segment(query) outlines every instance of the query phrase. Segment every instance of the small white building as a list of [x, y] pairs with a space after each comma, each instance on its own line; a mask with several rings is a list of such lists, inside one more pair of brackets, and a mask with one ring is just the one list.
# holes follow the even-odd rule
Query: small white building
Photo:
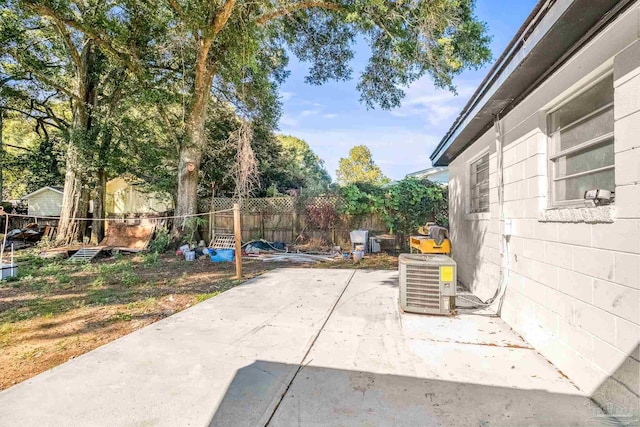
[[415, 172], [407, 174], [406, 178], [426, 179], [433, 182], [441, 184], [448, 184], [449, 178], [449, 168], [445, 166], [441, 166], [437, 167], [433, 167]]
[[117, 177], [107, 182], [106, 191], [105, 209], [107, 214], [151, 213], [159, 213], [169, 211], [173, 209], [173, 200], [171, 195], [157, 192], [149, 192], [144, 187], [144, 182], [129, 180], [122, 177]]
[[28, 215], [39, 216], [52, 216], [56, 217], [60, 216], [62, 208], [63, 189], [60, 187], [45, 186], [23, 197], [22, 199], [27, 201], [28, 205]]
[[[449, 202], [452, 254], [458, 265], [458, 278], [484, 301], [502, 290], [501, 317], [602, 407], [610, 401], [623, 403], [625, 411], [640, 416], [640, 2], [632, 0], [617, 1], [541, 0], [537, 5], [430, 157], [434, 165], [450, 167]], [[596, 204], [584, 192], [598, 188], [616, 195]]]

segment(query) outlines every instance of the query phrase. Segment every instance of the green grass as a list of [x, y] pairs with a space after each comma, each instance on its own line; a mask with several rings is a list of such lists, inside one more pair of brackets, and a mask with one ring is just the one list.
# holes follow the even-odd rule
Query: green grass
[[125, 271], [120, 274], [119, 279], [120, 283], [125, 286], [130, 287], [135, 286], [143, 282], [142, 281], [142, 280], [135, 272], [131, 271]]
[[5, 347], [11, 344], [11, 336], [16, 330], [15, 326], [10, 323], [2, 323], [0, 326], [0, 348]]
[[119, 289], [106, 288], [102, 289], [94, 289], [89, 291], [87, 295], [87, 303], [90, 305], [103, 305], [127, 303], [129, 302], [134, 294], [132, 291]]
[[131, 302], [127, 304], [126, 309], [133, 311], [142, 310], [142, 311], [150, 309], [156, 306], [158, 302], [155, 297], [150, 297], [143, 300]]
[[113, 275], [133, 270], [133, 266], [130, 260], [119, 260], [113, 263], [109, 263], [99, 264], [97, 270], [98, 274], [103, 276], [108, 275]]
[[58, 314], [66, 312], [84, 306], [84, 300], [75, 298], [54, 298], [56, 299], [39, 297], [34, 299], [25, 301], [19, 305], [10, 308], [0, 313], [0, 324], [7, 322], [10, 323], [26, 320], [36, 317], [52, 317]]
[[145, 267], [149, 267], [157, 265], [160, 261], [160, 257], [159, 253], [155, 252], [151, 252], [144, 254], [142, 257], [142, 263]]
[[54, 345], [54, 348], [56, 352], [62, 352], [66, 350], [68, 344], [66, 340], [59, 340], [61, 341], [57, 341]]
[[[167, 264], [167, 268], [173, 275], [167, 278], [164, 274], [156, 280], [145, 281], [141, 275], [148, 269], [160, 265], [162, 259], [157, 253], [148, 253], [132, 259], [120, 257], [116, 260], [98, 263], [74, 264], [57, 259], [42, 259], [30, 253], [21, 255], [20, 275], [11, 282], [0, 282], [0, 286], [19, 288], [19, 294], [24, 293], [25, 299], [18, 299], [0, 313], [0, 348], [9, 344], [12, 329], [6, 325], [35, 318], [50, 318], [72, 310], [88, 306], [102, 306], [127, 304], [123, 312], [143, 313], [152, 311], [158, 308], [157, 296], [173, 292], [173, 288], [180, 282], [188, 283], [190, 277], [192, 264], [178, 261]], [[214, 283], [194, 292], [194, 298], [198, 303], [213, 297], [241, 283], [242, 281], [221, 278]], [[113, 321], [121, 321], [130, 320], [118, 314]]]
[[46, 350], [44, 347], [37, 347], [30, 350], [23, 352], [20, 356], [21, 359], [27, 361], [31, 360], [43, 354]]
[[105, 321], [110, 323], [113, 322], [128, 322], [132, 320], [132, 315], [129, 313], [118, 312], [113, 315], [109, 317], [109, 318]]
[[218, 295], [222, 292], [219, 291], [214, 291], [216, 292], [206, 293], [196, 295], [196, 303], [199, 303], [209, 299]]

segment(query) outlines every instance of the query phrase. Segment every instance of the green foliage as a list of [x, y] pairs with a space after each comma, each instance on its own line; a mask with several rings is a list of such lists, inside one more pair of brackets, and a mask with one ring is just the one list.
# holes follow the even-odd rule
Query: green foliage
[[312, 151], [307, 142], [293, 136], [281, 135], [277, 138], [282, 150], [281, 157], [284, 163], [282, 173], [284, 180], [279, 183], [279, 187], [284, 190], [291, 189], [299, 189], [304, 188], [313, 191], [326, 191], [331, 182], [331, 178], [324, 166], [324, 161]]
[[413, 178], [408, 178], [384, 187], [370, 185], [354, 184], [340, 188], [340, 195], [346, 200], [340, 212], [358, 219], [369, 214], [376, 214], [380, 216], [392, 232], [397, 234], [404, 242], [410, 233], [415, 233], [419, 226], [432, 221], [444, 226], [448, 226], [448, 188], [427, 180], [421, 180]]
[[378, 213], [383, 203], [383, 190], [377, 186], [361, 184], [352, 184], [340, 188], [340, 193], [345, 201], [340, 212], [357, 218], [370, 214]]
[[[10, 111], [2, 122], [3, 128], [1, 133], [3, 146], [2, 167], [3, 199], [10, 200], [19, 199], [25, 195], [45, 186], [60, 186], [63, 181], [61, 162], [64, 156], [64, 135], [52, 129], [47, 133], [43, 133], [43, 128], [39, 128], [39, 133], [34, 129], [37, 124], [36, 120], [22, 117], [14, 111]], [[0, 106], [3, 101], [0, 95]], [[15, 101], [12, 106], [17, 107]]]
[[119, 278], [119, 282], [123, 285], [128, 287], [130, 286], [134, 286], [139, 284], [143, 281], [142, 280], [135, 272], [131, 271], [124, 271], [120, 274]]
[[165, 228], [161, 228], [156, 231], [155, 238], [150, 242], [149, 247], [149, 252], [157, 254], [164, 253], [168, 248], [170, 241], [169, 231]]
[[183, 228], [185, 231], [185, 238], [187, 243], [192, 244], [197, 244], [197, 239], [198, 233], [199, 228], [204, 226], [208, 223], [205, 218], [199, 216], [197, 217], [189, 217], [184, 219], [183, 224]]
[[160, 257], [158, 252], [156, 252], [152, 251], [152, 252], [147, 253], [142, 256], [142, 264], [146, 267], [148, 267], [156, 265], [160, 262]]
[[416, 232], [418, 227], [428, 222], [434, 221], [443, 226], [448, 226], [448, 188], [426, 180], [420, 180], [408, 178], [391, 185], [386, 192], [382, 209], [382, 216], [389, 228], [394, 230], [404, 242], [409, 235]]
[[364, 184], [376, 184], [381, 185], [389, 182], [389, 179], [384, 176], [380, 168], [374, 162], [370, 150], [364, 145], [360, 145], [352, 148], [349, 152], [349, 157], [340, 159], [337, 174], [337, 180], [342, 185], [346, 185], [359, 183]]
[[[47, 183], [61, 180], [59, 155], [66, 155], [65, 169], [76, 171], [88, 189], [95, 183], [96, 171], [104, 171], [111, 176], [127, 172], [147, 181], [153, 188], [177, 194], [178, 181], [183, 182], [184, 159], [192, 157], [201, 170], [198, 177], [204, 185], [190, 186], [177, 211], [192, 210], [196, 187], [203, 195], [214, 181], [223, 194], [229, 186], [228, 165], [235, 158], [234, 148], [224, 143], [237, 125], [238, 116], [254, 125], [252, 145], [258, 161], [263, 189], [305, 188], [326, 185], [326, 176], [318, 162], [308, 162], [310, 154], [294, 150], [277, 146], [273, 133], [282, 110], [277, 87], [287, 76], [288, 52], [310, 65], [307, 81], [312, 84], [349, 79], [356, 40], [366, 40], [370, 49], [369, 61], [360, 74], [358, 84], [362, 103], [387, 109], [399, 106], [408, 85], [429, 74], [437, 86], [455, 90], [452, 78], [466, 68], [478, 68], [491, 57], [486, 26], [474, 16], [474, 0], [331, 0], [315, 2], [258, 0], [229, 2], [196, 0], [138, 1], [4, 0], [0, 4], [0, 105], [10, 99], [11, 109], [37, 131], [39, 141], [45, 141], [43, 165], [29, 165], [31, 175]], [[372, 162], [365, 161], [359, 171], [356, 163], [345, 163], [342, 183], [366, 182], [385, 183], [384, 178]], [[18, 161], [13, 168], [13, 194], [26, 191], [18, 186], [19, 158], [12, 152], [10, 161]]]

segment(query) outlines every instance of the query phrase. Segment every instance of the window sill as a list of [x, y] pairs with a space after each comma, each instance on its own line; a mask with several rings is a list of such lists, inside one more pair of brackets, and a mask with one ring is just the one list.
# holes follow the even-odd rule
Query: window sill
[[549, 208], [540, 212], [538, 217], [538, 221], [543, 222], [574, 223], [613, 223], [615, 218], [615, 205], [606, 205], [608, 206], [585, 207], [571, 207]]
[[489, 220], [490, 218], [490, 213], [488, 212], [477, 212], [475, 213], [469, 213], [465, 214], [465, 220], [476, 220], [474, 221], [483, 220]]

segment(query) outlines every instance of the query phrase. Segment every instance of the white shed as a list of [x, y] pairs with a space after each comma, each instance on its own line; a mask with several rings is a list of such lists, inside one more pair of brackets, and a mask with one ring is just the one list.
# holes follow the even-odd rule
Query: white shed
[[63, 193], [63, 189], [59, 187], [46, 186], [39, 189], [23, 197], [23, 200], [27, 200], [28, 204], [28, 215], [39, 216], [60, 216], [62, 208]]
[[105, 209], [107, 214], [151, 213], [165, 212], [173, 209], [173, 201], [170, 194], [158, 192], [150, 192], [145, 190], [143, 182], [139, 181], [128, 180], [122, 177], [117, 177], [107, 182], [106, 187], [106, 192]]

